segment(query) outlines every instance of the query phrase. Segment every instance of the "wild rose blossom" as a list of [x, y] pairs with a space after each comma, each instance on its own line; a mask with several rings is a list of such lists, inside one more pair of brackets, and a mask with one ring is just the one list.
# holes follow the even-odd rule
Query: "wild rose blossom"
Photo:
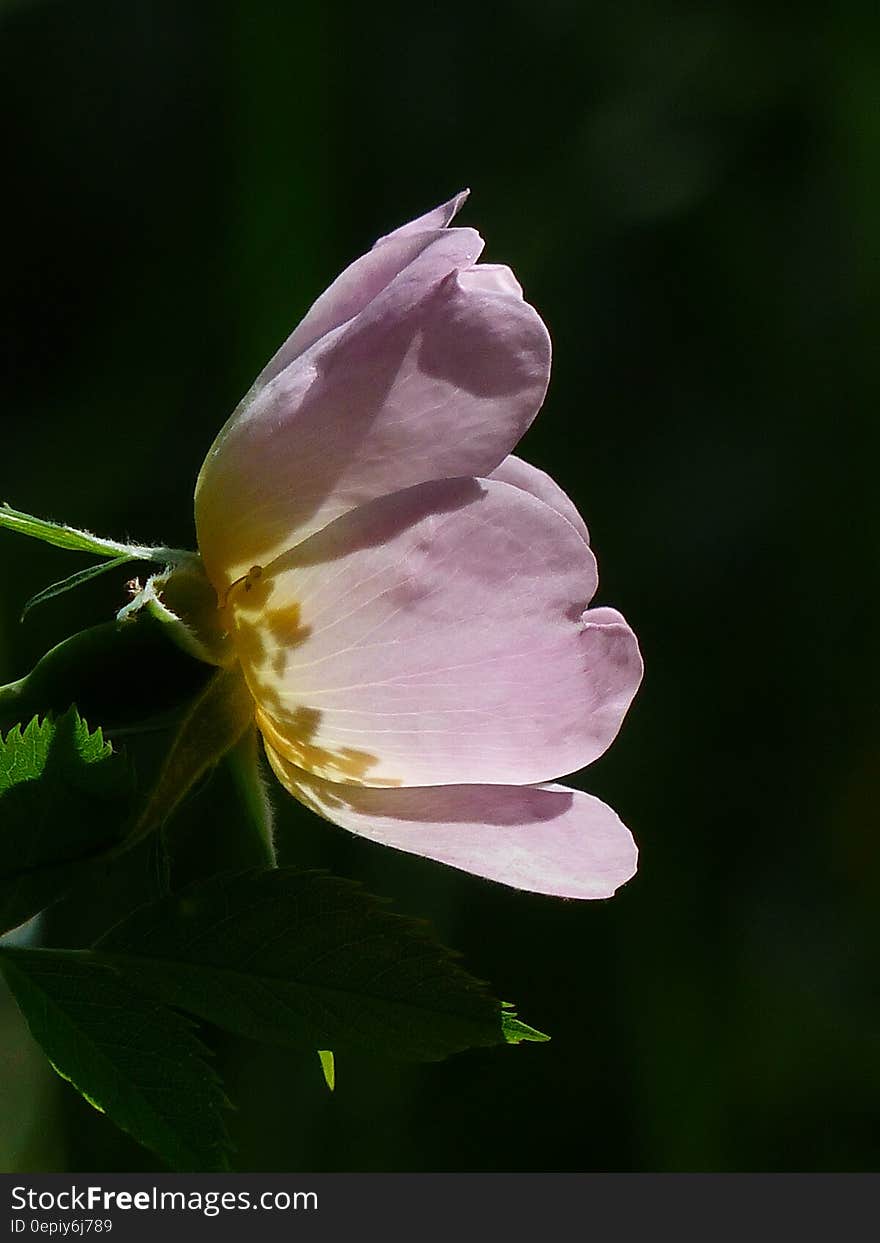
[[522, 889], [574, 898], [605, 898], [634, 874], [637, 854], [631, 835], [611, 809], [590, 795], [551, 782], [596, 760], [614, 739], [642, 676], [636, 636], [615, 609], [587, 607], [597, 587], [597, 571], [584, 522], [567, 496], [546, 474], [509, 454], [540, 410], [550, 377], [549, 333], [508, 267], [477, 262], [484, 244], [476, 230], [450, 226], [465, 193], [381, 239], [322, 294], [261, 374], [218, 436], [201, 470], [194, 499], [200, 552], [250, 692], [270, 765], [288, 791], [319, 814], [356, 834]]

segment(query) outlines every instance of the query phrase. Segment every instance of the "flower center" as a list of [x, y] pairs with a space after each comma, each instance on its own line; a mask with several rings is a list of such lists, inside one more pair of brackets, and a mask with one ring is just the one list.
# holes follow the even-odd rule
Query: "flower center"
[[248, 570], [246, 574], [233, 581], [227, 589], [222, 600], [218, 606], [221, 610], [225, 609], [234, 590], [240, 587], [246, 592], [251, 591], [257, 581], [261, 578], [264, 568], [260, 565], [254, 565]]

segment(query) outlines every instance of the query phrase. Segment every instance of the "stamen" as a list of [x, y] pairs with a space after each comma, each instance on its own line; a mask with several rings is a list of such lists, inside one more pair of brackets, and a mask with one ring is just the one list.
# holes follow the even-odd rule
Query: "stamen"
[[232, 593], [235, 588], [243, 584], [246, 592], [250, 591], [262, 575], [263, 569], [262, 565], [255, 565], [250, 568], [246, 574], [233, 581], [227, 589], [222, 600], [218, 606], [220, 610], [225, 609]]

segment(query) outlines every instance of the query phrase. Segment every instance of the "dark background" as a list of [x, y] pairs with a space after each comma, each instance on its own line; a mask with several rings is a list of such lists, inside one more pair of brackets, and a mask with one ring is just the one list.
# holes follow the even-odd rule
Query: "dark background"
[[[340, 1058], [336, 1096], [323, 1089], [316, 1060], [221, 1041], [241, 1168], [322, 1170], [875, 1169], [880, 1159], [877, 964], [878, 575], [876, 334], [880, 293], [880, 44], [875, 6], [542, 1], [456, 6], [118, 0], [6, 3], [0, 22], [5, 380], [0, 447], [0, 500], [109, 535], [192, 546], [192, 488], [202, 455], [255, 373], [334, 274], [378, 236], [469, 184], [474, 192], [462, 218], [487, 237], [487, 260], [511, 263], [551, 330], [556, 355], [550, 398], [521, 451], [566, 486], [588, 519], [603, 578], [598, 601], [623, 609], [643, 643], [647, 678], [617, 743], [576, 782], [608, 800], [633, 829], [642, 850], [640, 875], [610, 903], [580, 904], [528, 896], [355, 840], [278, 798], [284, 857], [357, 876], [409, 913], [430, 916], [442, 937], [554, 1042], [471, 1054], [428, 1068]], [[7, 1003], [0, 1011], [0, 1157], [6, 1169], [150, 1169], [151, 1159], [44, 1071]], [[122, 583], [104, 579], [17, 622], [23, 600], [84, 562], [60, 551], [1, 534], [0, 682], [22, 674], [51, 643], [119, 607]], [[190, 832], [214, 835], [225, 805], [221, 782], [189, 805]]]

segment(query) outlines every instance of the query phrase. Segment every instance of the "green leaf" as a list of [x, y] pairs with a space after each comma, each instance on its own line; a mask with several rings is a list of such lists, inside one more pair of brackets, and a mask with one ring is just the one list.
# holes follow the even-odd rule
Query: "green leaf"
[[[143, 908], [106, 934], [95, 947], [99, 957], [164, 1000], [247, 1037], [293, 1047], [364, 1050], [417, 1061], [434, 1061], [469, 1047], [505, 1043], [505, 1009], [418, 923], [388, 912], [382, 903], [353, 884], [327, 875], [280, 868], [220, 874]], [[529, 1029], [509, 1027], [518, 1040]]]
[[333, 1092], [335, 1089], [335, 1060], [334, 1053], [329, 1050], [319, 1050], [318, 1055], [323, 1076], [329, 1091]]
[[518, 1044], [522, 1042], [534, 1042], [541, 1043], [549, 1041], [551, 1037], [526, 1024], [517, 1018], [509, 1003], [503, 1003], [502, 1028], [505, 1041], [511, 1044]]
[[109, 571], [136, 560], [137, 559], [127, 554], [116, 557], [111, 560], [81, 570], [51, 585], [30, 598], [24, 606], [20, 616], [20, 621], [24, 621], [27, 615], [32, 609], [45, 602], [69, 591]]
[[0, 968], [36, 1039], [57, 1072], [93, 1105], [178, 1172], [227, 1170], [228, 1139], [222, 1117], [226, 1101], [218, 1076], [205, 1059], [206, 1052], [189, 1021], [124, 983], [110, 967], [85, 952], [0, 948]]
[[126, 762], [103, 737], [100, 729], [91, 732], [74, 707], [55, 721], [33, 719], [23, 731], [18, 725], [0, 740], [0, 932], [13, 928], [69, 891], [80, 880], [94, 860], [119, 841], [128, 808], [131, 778]]

